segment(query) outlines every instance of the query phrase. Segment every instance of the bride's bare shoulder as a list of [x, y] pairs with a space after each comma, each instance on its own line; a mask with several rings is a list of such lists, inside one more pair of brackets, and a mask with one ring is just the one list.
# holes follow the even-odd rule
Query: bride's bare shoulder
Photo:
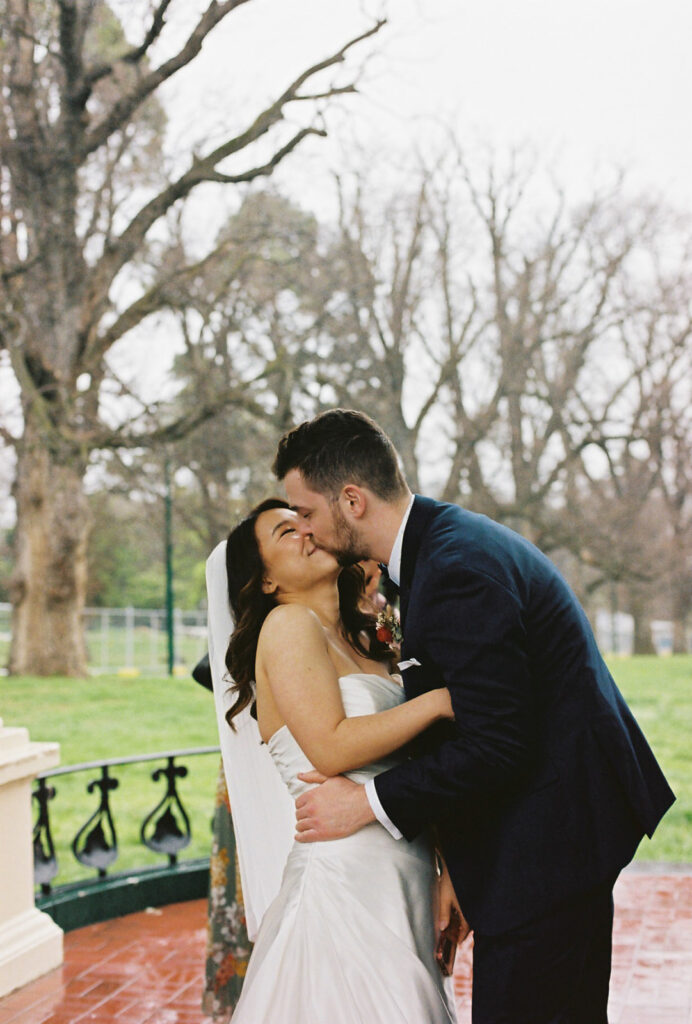
[[297, 604], [282, 604], [273, 608], [266, 617], [259, 635], [258, 648], [264, 651], [275, 650], [289, 644], [308, 641], [326, 643], [323, 628], [317, 615], [311, 608]]

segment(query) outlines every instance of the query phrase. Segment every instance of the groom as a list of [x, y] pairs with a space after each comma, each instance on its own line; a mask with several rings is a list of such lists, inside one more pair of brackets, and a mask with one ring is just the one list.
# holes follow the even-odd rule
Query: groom
[[407, 698], [439, 685], [449, 687], [456, 716], [455, 729], [431, 730], [416, 755], [361, 786], [337, 776], [298, 799], [298, 837], [304, 842], [344, 837], [376, 819], [402, 842], [435, 825], [460, 904], [474, 932], [473, 1021], [482, 1024], [607, 1024], [614, 881], [645, 833], [650, 836], [674, 797], [651, 751], [602, 660], [584, 612], [552, 563], [524, 538], [485, 517], [409, 493], [393, 444], [377, 425], [363, 413], [335, 409], [297, 427], [281, 439], [274, 467], [302, 521], [302, 530], [346, 564], [370, 557], [384, 563], [401, 593], [403, 675]]

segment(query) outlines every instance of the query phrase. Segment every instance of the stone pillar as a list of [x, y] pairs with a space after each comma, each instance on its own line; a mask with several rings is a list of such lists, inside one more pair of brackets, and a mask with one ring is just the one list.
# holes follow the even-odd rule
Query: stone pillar
[[4, 727], [0, 718], [0, 997], [59, 966], [63, 959], [63, 932], [48, 915], [38, 910], [34, 904], [31, 791], [33, 779], [39, 774], [57, 765], [59, 761], [59, 745], [55, 743], [31, 743], [27, 729]]

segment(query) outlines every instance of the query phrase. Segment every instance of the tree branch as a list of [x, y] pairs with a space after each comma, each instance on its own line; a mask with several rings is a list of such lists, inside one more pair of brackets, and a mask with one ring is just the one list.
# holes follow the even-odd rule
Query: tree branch
[[90, 349], [89, 355], [91, 359], [105, 353], [111, 345], [148, 316], [168, 305], [167, 291], [172, 284], [180, 282], [200, 272], [221, 254], [228, 244], [226, 240], [202, 259], [186, 265], [161, 278], [138, 299], [123, 311], [116, 320]]
[[90, 446], [98, 450], [121, 449], [131, 449], [143, 447], [154, 448], [159, 445], [182, 439], [202, 424], [212, 418], [229, 405], [234, 404], [250, 412], [257, 411], [256, 403], [248, 398], [246, 387], [236, 392], [229, 392], [220, 398], [203, 402], [167, 424], [148, 431], [128, 432], [121, 427], [115, 430], [94, 435], [90, 441]]
[[26, 273], [36, 265], [41, 258], [41, 254], [39, 253], [30, 259], [14, 265], [4, 270], [0, 271], [0, 278], [3, 282], [7, 282], [13, 278]]
[[[82, 160], [104, 143], [110, 135], [128, 121], [135, 109], [165, 81], [182, 68], [188, 64], [198, 55], [209, 32], [235, 8], [249, 1], [247, 0], [226, 0], [222, 3], [212, 0], [211, 2], [179, 52], [159, 67], [142, 77], [131, 91], [120, 97], [100, 123], [85, 135], [81, 152]], [[109, 73], [113, 66], [100, 65], [90, 73], [93, 81]]]
[[59, 38], [61, 58], [67, 81], [67, 95], [72, 100], [76, 91], [80, 93], [85, 101], [88, 97], [88, 91], [84, 91], [81, 81], [82, 75], [82, 59], [79, 36], [79, 15], [74, 0], [58, 0], [59, 16]]
[[263, 111], [246, 131], [218, 147], [205, 157], [195, 159], [186, 172], [141, 208], [121, 235], [109, 246], [90, 274], [91, 306], [98, 307], [106, 294], [115, 275], [133, 256], [151, 226], [177, 201], [185, 197], [201, 182], [218, 181], [233, 183], [249, 181], [254, 177], [267, 174], [309, 134], [323, 134], [322, 129], [311, 127], [300, 131], [265, 164], [238, 175], [223, 175], [215, 169], [218, 163], [258, 140], [275, 124], [283, 118], [283, 107], [294, 100], [309, 98], [298, 96], [298, 91], [307, 79], [318, 72], [343, 61], [348, 50], [358, 43], [379, 31], [386, 21], [380, 20], [370, 29], [351, 40], [338, 51], [300, 74], [276, 101]]
[[151, 46], [160, 35], [165, 23], [165, 17], [167, 9], [173, 0], [162, 0], [154, 13], [151, 26], [140, 45], [132, 49], [121, 58], [125, 62], [134, 64], [139, 62], [145, 55]]
[[135, 65], [139, 63], [162, 32], [165, 22], [165, 13], [173, 0], [162, 0], [154, 13], [151, 25], [140, 45], [132, 48], [121, 56], [116, 61], [95, 63], [85, 74], [83, 80], [86, 89], [91, 90], [99, 80], [112, 74], [117, 64], [122, 63]]
[[14, 436], [5, 426], [0, 425], [0, 439], [2, 439], [8, 447], [16, 447], [20, 442], [22, 438]]
[[213, 182], [236, 184], [251, 181], [258, 177], [270, 175], [283, 158], [292, 152], [303, 139], [311, 134], [321, 137], [326, 137], [327, 131], [313, 127], [309, 127], [301, 130], [283, 147], [277, 151], [269, 161], [262, 165], [257, 166], [235, 175], [228, 175], [212, 170], [207, 173], [202, 180]]

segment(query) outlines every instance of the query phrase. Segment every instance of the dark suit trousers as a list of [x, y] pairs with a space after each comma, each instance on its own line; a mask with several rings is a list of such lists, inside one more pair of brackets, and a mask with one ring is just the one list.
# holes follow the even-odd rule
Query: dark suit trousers
[[601, 887], [557, 907], [550, 914], [498, 936], [485, 936], [476, 932], [474, 938], [473, 998], [472, 1024], [607, 1024], [607, 1006], [611, 959], [613, 913], [612, 884]]

